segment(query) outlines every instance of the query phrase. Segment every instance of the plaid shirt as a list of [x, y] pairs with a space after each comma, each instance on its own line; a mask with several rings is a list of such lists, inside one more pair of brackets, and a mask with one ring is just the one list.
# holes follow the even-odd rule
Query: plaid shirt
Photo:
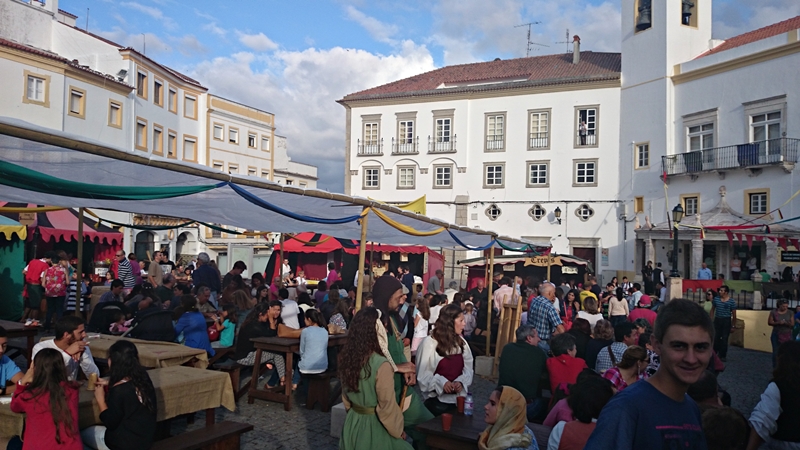
[[610, 347], [618, 364], [620, 362], [625, 351], [628, 347], [624, 343], [618, 342], [613, 342], [610, 346], [602, 348], [598, 354], [595, 369], [598, 373], [602, 373], [615, 365], [609, 354], [609, 349]]
[[[619, 392], [628, 387], [628, 385], [623, 378], [618, 368], [614, 367], [603, 373], [602, 377], [611, 381], [614, 386], [617, 390]], [[641, 373], [638, 377], [638, 380], [641, 380], [645, 378]]]
[[536, 329], [541, 340], [548, 341], [551, 339], [553, 332], [557, 326], [563, 324], [557, 311], [551, 302], [546, 298], [542, 296], [538, 296], [532, 300], [528, 313], [527, 320], [527, 324]]

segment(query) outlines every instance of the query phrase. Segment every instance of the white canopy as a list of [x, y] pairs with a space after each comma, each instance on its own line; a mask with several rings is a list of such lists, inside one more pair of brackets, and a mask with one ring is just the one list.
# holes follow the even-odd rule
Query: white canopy
[[[366, 240], [395, 245], [419, 244], [430, 247], [463, 248], [457, 240], [469, 247], [481, 247], [489, 244], [497, 235], [490, 231], [457, 226], [366, 199], [281, 185], [253, 177], [226, 174], [205, 166], [113, 148], [82, 137], [44, 128], [14, 119], [0, 117], [0, 160], [49, 176], [72, 182], [114, 186], [185, 187], [229, 183], [276, 207], [270, 210], [249, 201], [229, 184], [213, 189], [174, 198], [143, 200], [80, 198], [64, 192], [43, 192], [5, 185], [0, 173], [0, 200], [69, 207], [100, 208], [134, 213], [170, 216], [255, 230], [295, 233], [309, 231], [355, 240], [361, 239], [361, 226], [355, 221], [334, 224], [303, 220], [278, 212], [282, 208], [298, 215], [327, 219], [334, 219], [358, 215], [367, 207], [372, 207], [368, 220]], [[520, 247], [526, 244], [539, 247], [549, 247], [549, 243], [539, 244], [511, 238], [499, 237], [507, 246]], [[426, 237], [398, 231], [398, 224], [423, 233], [445, 227], [444, 231]], [[395, 226], [377, 216], [374, 209], [384, 214]]]

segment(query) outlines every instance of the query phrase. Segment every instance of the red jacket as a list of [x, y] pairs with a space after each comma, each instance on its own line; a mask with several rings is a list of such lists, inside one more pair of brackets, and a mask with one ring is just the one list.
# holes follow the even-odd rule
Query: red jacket
[[546, 362], [549, 374], [551, 390], [551, 393], [555, 393], [557, 386], [562, 383], [573, 384], [576, 382], [578, 374], [584, 369], [589, 367], [583, 359], [570, 356], [569, 354], [564, 354], [559, 356], [548, 358]]
[[643, 308], [637, 308], [629, 313], [628, 320], [631, 322], [635, 322], [635, 320], [639, 318], [643, 318], [647, 320], [651, 326], [654, 326], [654, 322], [657, 316], [656, 312], [649, 309]]
[[23, 440], [25, 449], [50, 450], [84, 450], [79, 430], [79, 416], [78, 412], [79, 394], [77, 385], [70, 382], [62, 382], [61, 385], [66, 395], [66, 402], [72, 416], [72, 430], [69, 436], [63, 422], [60, 423], [60, 438], [62, 443], [58, 444], [56, 440], [56, 430], [51, 411], [49, 394], [43, 394], [35, 398], [31, 392], [27, 390], [27, 386], [17, 384], [10, 406], [13, 413], [26, 413], [26, 423]]

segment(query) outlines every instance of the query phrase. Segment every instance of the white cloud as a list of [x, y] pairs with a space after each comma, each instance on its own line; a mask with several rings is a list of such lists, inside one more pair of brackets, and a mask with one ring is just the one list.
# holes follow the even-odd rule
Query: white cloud
[[131, 34], [119, 27], [114, 27], [109, 31], [98, 31], [97, 34], [121, 45], [124, 47], [131, 47], [149, 56], [156, 54], [162, 54], [171, 52], [172, 48], [158, 36], [151, 33], [135, 33]]
[[795, 0], [765, 0], [755, 3], [751, 3], [738, 0], [716, 3], [714, 9], [713, 37], [717, 39], [725, 39], [800, 15], [800, 3]]
[[189, 34], [175, 40], [180, 52], [186, 56], [191, 56], [196, 55], [199, 53], [205, 53], [209, 50], [193, 35]]
[[213, 22], [203, 25], [202, 29], [209, 32], [214, 34], [220, 37], [225, 37], [227, 34], [227, 30], [224, 29], [218, 26], [216, 22]]
[[349, 4], [345, 9], [348, 18], [357, 23], [369, 33], [372, 38], [378, 41], [392, 45], [397, 44], [397, 40], [391, 38], [398, 33], [398, 27], [394, 25], [384, 23], [377, 19], [367, 15]]
[[292, 160], [317, 165], [320, 187], [341, 192], [343, 188], [344, 133], [345, 115], [343, 107], [334, 102], [347, 94], [434, 69], [433, 59], [426, 47], [407, 41], [400, 43], [396, 54], [385, 56], [361, 50], [336, 47], [328, 50], [310, 48], [302, 51], [279, 51], [269, 55], [260, 55], [244, 52], [203, 62], [196, 66], [192, 73], [215, 93], [276, 114], [277, 133], [287, 137], [289, 152]]
[[278, 45], [261, 32], [257, 34], [248, 34], [237, 31], [241, 43], [247, 47], [257, 52], [264, 52], [277, 49]]
[[164, 27], [170, 30], [174, 30], [178, 28], [177, 23], [171, 18], [167, 16], [158, 8], [147, 6], [137, 2], [128, 1], [126, 2], [119, 2], [119, 5], [125, 7], [138, 11], [152, 18], [161, 22]]

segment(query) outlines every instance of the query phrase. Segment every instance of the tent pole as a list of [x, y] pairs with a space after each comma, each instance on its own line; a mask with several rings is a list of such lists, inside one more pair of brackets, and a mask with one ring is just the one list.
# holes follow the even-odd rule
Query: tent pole
[[374, 241], [372, 241], [371, 244], [370, 264], [370, 268], [369, 273], [372, 278], [373, 282], [374, 280], [374, 276], [373, 272], [374, 266], [374, 252], [375, 254], [374, 245]]
[[283, 268], [284, 256], [285, 238], [284, 233], [281, 233], [280, 236], [280, 255], [279, 253], [280, 259], [279, 272], [281, 279], [282, 282], [283, 278]]
[[486, 335], [486, 355], [491, 357], [491, 350], [490, 346], [491, 338], [491, 326], [493, 315], [493, 309], [492, 311], [493, 300], [492, 296], [493, 286], [494, 253], [493, 246], [490, 248], [489, 263], [487, 270], [488, 278], [488, 292], [487, 305], [488, 309]]
[[548, 282], [552, 282], [551, 279], [551, 265], [552, 257], [549, 253], [547, 256], [548, 257], [547, 268], [547, 280]]
[[[366, 253], [367, 226], [368, 214], [364, 214], [361, 218], [361, 231], [359, 245], [359, 256], [357, 270], [362, 271], [365, 263]], [[356, 301], [355, 310], [359, 311], [362, 306], [364, 276], [361, 272], [357, 282]], [[367, 210], [366, 206], [363, 210]], [[373, 250], [374, 248], [374, 242], [373, 244]]]
[[77, 316], [81, 316], [81, 307], [83, 300], [81, 293], [82, 281], [83, 257], [84, 237], [83, 233], [84, 223], [84, 208], [80, 207], [78, 215], [78, 228], [77, 235], [78, 233], [77, 252], [77, 273], [75, 315]]

